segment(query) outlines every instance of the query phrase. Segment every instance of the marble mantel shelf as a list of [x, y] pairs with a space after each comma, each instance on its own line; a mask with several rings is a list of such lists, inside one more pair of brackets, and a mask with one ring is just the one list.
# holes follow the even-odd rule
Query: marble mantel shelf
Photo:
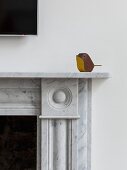
[[92, 106], [91, 102], [92, 96], [92, 79], [102, 79], [110, 77], [109, 73], [103, 72], [80, 73], [80, 72], [51, 73], [39, 72], [0, 72], [0, 116], [15, 115], [26, 116], [37, 116], [37, 170], [91, 170], [91, 110]]
[[64, 72], [66, 73], [62, 72], [54, 73], [38, 72], [0, 72], [0, 78], [109, 78], [109, 73], [105, 72], [88, 72], [84, 73], [78, 72]]

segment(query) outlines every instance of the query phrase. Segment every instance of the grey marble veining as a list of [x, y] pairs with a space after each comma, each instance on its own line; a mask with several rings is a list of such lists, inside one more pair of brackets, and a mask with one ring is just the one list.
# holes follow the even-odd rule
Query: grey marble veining
[[92, 87], [91, 89], [92, 84], [92, 80], [90, 79], [86, 80], [80, 79], [79, 82], [79, 88], [78, 105], [78, 110], [80, 117], [78, 124], [78, 170], [90, 170], [91, 168], [91, 99]]
[[109, 75], [109, 73], [105, 72], [84, 72], [86, 73], [82, 72], [65, 72], [61, 73], [63, 72], [54, 73], [38, 72], [0, 72], [0, 78], [107, 78], [111, 77]]
[[40, 110], [41, 88], [40, 86], [41, 84], [39, 79], [16, 79], [0, 78], [0, 115], [38, 115], [40, 114]]
[[[40, 117], [42, 126], [42, 140], [41, 151], [42, 155], [46, 155], [46, 157], [42, 156], [41, 163], [41, 169], [46, 170], [78, 170], [78, 141], [77, 143], [78, 135], [78, 125], [77, 123], [79, 118], [78, 111], [78, 79], [42, 79], [41, 84], [41, 89], [42, 93], [41, 98], [41, 108], [42, 108]], [[61, 100], [61, 94], [66, 97]], [[58, 95], [55, 99], [54, 94], [58, 93]]]
[[41, 151], [42, 155], [41, 160], [41, 170], [78, 170], [78, 141], [77, 135], [78, 137], [77, 126], [78, 128], [77, 120], [60, 120], [62, 119], [56, 120], [50, 120], [52, 119], [45, 120], [41, 119], [42, 129], [42, 140]]
[[37, 127], [38, 127], [37, 136], [37, 170], [91, 170], [91, 109], [92, 87], [92, 78], [108, 78], [110, 74], [106, 73], [97, 73], [91, 72], [93, 73], [0, 73], [0, 115], [34, 115], [38, 116]]
[[[42, 122], [42, 135], [43, 139], [42, 144], [42, 155], [48, 155], [47, 159], [42, 157], [42, 169], [47, 170], [47, 166], [50, 170], [91, 170], [91, 105], [92, 79], [77, 79], [62, 79], [42, 79], [42, 87], [41, 85], [42, 91], [42, 112], [40, 117]], [[59, 107], [57, 108], [50, 107], [50, 103], [47, 103], [47, 98], [49, 95], [49, 90], [56, 88], [55, 89], [54, 94], [57, 89], [61, 89], [61, 85], [65, 88], [69, 88], [72, 94], [71, 96], [74, 101], [74, 105], [68, 105], [68, 109]], [[62, 105], [59, 101], [57, 105]], [[76, 105], [78, 105], [78, 111], [76, 106]], [[45, 125], [46, 121], [47, 123], [46, 127]], [[53, 94], [50, 97], [52, 98]]]

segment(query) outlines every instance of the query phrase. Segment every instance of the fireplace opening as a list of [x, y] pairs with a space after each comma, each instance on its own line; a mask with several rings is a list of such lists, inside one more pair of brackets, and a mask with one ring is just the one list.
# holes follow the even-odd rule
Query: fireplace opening
[[35, 116], [0, 116], [0, 170], [36, 170], [37, 162], [37, 117]]

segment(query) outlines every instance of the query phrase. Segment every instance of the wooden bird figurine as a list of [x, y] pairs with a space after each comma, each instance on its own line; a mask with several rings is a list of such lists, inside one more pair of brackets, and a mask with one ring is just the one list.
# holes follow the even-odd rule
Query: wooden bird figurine
[[90, 57], [87, 53], [80, 53], [76, 56], [77, 66], [78, 70], [81, 72], [91, 72], [93, 70], [94, 66], [102, 66], [100, 65], [94, 65], [94, 64]]

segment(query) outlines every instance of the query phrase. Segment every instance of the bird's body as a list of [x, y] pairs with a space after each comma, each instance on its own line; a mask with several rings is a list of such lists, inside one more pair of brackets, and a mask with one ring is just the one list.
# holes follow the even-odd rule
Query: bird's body
[[102, 66], [100, 65], [94, 65], [94, 64], [90, 57], [87, 53], [80, 53], [76, 56], [77, 66], [78, 70], [81, 72], [91, 72], [93, 70], [94, 66]]

